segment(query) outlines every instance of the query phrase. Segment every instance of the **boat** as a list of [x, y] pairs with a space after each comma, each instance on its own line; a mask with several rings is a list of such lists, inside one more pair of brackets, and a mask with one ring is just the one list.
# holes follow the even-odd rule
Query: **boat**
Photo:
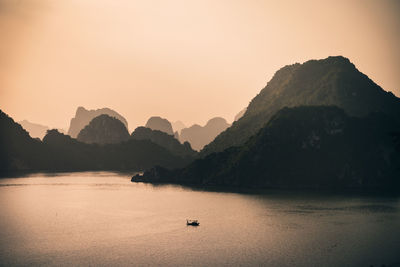
[[192, 226], [198, 226], [201, 224], [197, 221], [199, 220], [187, 220], [189, 219], [186, 220], [187, 222], [188, 227], [189, 225]]

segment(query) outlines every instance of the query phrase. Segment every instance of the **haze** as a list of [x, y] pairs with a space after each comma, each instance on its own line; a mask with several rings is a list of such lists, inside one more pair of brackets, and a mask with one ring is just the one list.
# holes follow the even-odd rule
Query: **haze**
[[210, 0], [194, 1], [175, 0], [167, 1], [48, 0], [34, 1], [0, 0], [0, 108], [18, 121], [24, 119], [53, 127], [67, 128], [79, 105], [89, 109], [110, 107], [127, 118], [131, 132], [137, 125], [144, 125], [149, 116], [158, 115], [173, 121], [182, 120], [187, 126], [195, 123], [204, 124], [212, 117], [221, 116], [230, 121], [265, 85], [277, 69], [285, 65], [335, 55], [345, 55], [362, 71], [386, 90], [400, 96], [400, 50], [400, 1], [367, 1], [214, 1]]

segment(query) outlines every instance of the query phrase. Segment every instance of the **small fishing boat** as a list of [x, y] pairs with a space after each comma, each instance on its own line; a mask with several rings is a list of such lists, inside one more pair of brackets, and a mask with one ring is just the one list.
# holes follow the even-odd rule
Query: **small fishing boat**
[[199, 220], [186, 220], [187, 222], [188, 227], [189, 225], [192, 226], [198, 226], [201, 224], [197, 221]]

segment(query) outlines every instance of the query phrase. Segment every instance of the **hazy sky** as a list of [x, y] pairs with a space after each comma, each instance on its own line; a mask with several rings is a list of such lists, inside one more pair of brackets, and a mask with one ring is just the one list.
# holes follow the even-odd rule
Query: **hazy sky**
[[210, 117], [221, 116], [230, 121], [266, 84], [276, 70], [285, 65], [335, 55], [343, 55], [349, 58], [357, 67], [385, 89], [400, 96], [400, 1], [366, 0], [303, 1], [209, 0], [142, 0], [0, 0], [0, 108], [16, 120], [26, 119], [53, 127], [68, 127], [77, 107], [82, 106], [92, 109], [106, 107], [112, 108], [127, 118], [131, 132], [138, 125], [143, 125], [150, 116], [159, 115], [172, 121], [181, 120], [188, 125], [195, 123], [204, 124]]

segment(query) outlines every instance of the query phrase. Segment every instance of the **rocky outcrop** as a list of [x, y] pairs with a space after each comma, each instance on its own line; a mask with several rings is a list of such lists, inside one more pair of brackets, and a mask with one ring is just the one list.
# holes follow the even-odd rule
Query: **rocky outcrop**
[[105, 108], [93, 110], [87, 110], [83, 107], [78, 107], [74, 118], [71, 119], [70, 127], [69, 128], [68, 133], [71, 137], [76, 138], [82, 129], [94, 118], [100, 115], [105, 114], [110, 116], [116, 118], [122, 122], [128, 130], [128, 124], [125, 118], [121, 115], [115, 111], [108, 108]]
[[130, 136], [128, 131], [123, 123], [119, 120], [113, 117], [104, 114], [94, 118], [87, 126], [85, 126], [78, 135], [77, 140], [81, 142], [87, 143], [108, 144], [114, 144], [123, 142], [128, 140]]
[[156, 116], [150, 117], [146, 124], [145, 127], [154, 130], [156, 130], [164, 132], [170, 135], [174, 135], [174, 134], [171, 123], [166, 119]]
[[201, 126], [196, 124], [188, 128], [181, 129], [180, 140], [182, 142], [189, 142], [194, 150], [200, 151], [203, 147], [209, 143], [219, 134], [231, 125], [223, 118], [219, 117], [214, 118], [209, 120], [205, 126]]

